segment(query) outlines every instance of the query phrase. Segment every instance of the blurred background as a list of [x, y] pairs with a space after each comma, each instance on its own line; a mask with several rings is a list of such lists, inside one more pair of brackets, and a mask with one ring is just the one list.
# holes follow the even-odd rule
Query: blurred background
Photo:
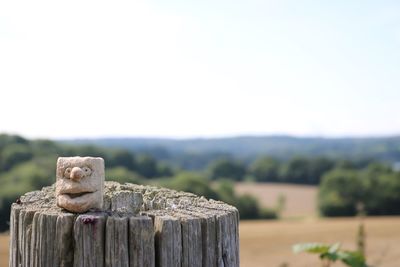
[[78, 1], [59, 2], [41, 1], [4, 1], [0, 3], [0, 232], [0, 266], [7, 266], [9, 217], [10, 205], [24, 193], [53, 184], [57, 156], [100, 156], [106, 160], [106, 180], [157, 185], [191, 192], [235, 205], [241, 214], [240, 237], [241, 266], [316, 266], [319, 261], [315, 255], [292, 254], [292, 244], [307, 242], [341, 243], [344, 249], [361, 251], [371, 266], [396, 267], [400, 265], [400, 133], [400, 64], [400, 4], [396, 1], [223, 1], [158, 1], [154, 0], [120, 1]]

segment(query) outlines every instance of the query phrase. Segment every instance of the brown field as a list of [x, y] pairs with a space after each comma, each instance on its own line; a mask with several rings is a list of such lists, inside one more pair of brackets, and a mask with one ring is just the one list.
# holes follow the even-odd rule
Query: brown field
[[[344, 248], [351, 249], [355, 249], [355, 236], [357, 231], [358, 223], [356, 219], [347, 218], [343, 219], [325, 219], [317, 220], [309, 219], [301, 221], [290, 220], [278, 221], [242, 221], [240, 225], [240, 254], [241, 266], [248, 267], [280, 267], [282, 263], [287, 263], [291, 267], [310, 267], [319, 266], [317, 257], [313, 255], [302, 254], [294, 255], [291, 251], [291, 246], [296, 243], [301, 242], [323, 242], [330, 243], [341, 242]], [[381, 218], [369, 218], [365, 219], [365, 223], [367, 235], [367, 253], [370, 264], [375, 264], [380, 261], [379, 267], [400, 267], [400, 217], [383, 217]], [[8, 237], [5, 233], [0, 236], [0, 267], [4, 267], [8, 266]], [[333, 266], [343, 266], [338, 263]]]
[[0, 233], [0, 267], [4, 267], [8, 266], [8, 256], [9, 239], [7, 234], [2, 233], [1, 235]]
[[[357, 219], [347, 218], [342, 219], [327, 219], [296, 221], [242, 221], [240, 227], [240, 256], [241, 266], [248, 267], [278, 267], [285, 263], [292, 267], [309, 267], [320, 266], [317, 256], [313, 255], [302, 254], [294, 255], [291, 251], [291, 246], [296, 243], [307, 242], [318, 242], [333, 243], [340, 242], [343, 248], [352, 250], [355, 249], [355, 239], [358, 227], [358, 223]], [[385, 267], [400, 267], [400, 217], [384, 217], [380, 218], [365, 218], [367, 255], [368, 263], [374, 266]], [[340, 263], [333, 266], [343, 266]]]
[[235, 183], [235, 190], [240, 194], [248, 193], [257, 197], [262, 205], [269, 207], [276, 205], [279, 195], [283, 195], [285, 197], [286, 201], [285, 207], [282, 213], [282, 218], [305, 217], [315, 217], [317, 214], [316, 204], [317, 190], [316, 186], [282, 184], [266, 183], [244, 183]]

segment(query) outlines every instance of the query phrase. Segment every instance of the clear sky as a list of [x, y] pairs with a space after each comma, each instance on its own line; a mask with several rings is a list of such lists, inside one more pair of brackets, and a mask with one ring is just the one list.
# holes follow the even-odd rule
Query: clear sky
[[48, 137], [53, 138], [114, 136], [203, 137], [250, 134], [279, 134], [325, 136], [363, 136], [400, 134], [400, 1], [311, 1], [257, 0], [147, 1], [138, 0], [122, 1], [41, 1], [16, 1], [6, 0], [0, 2], [0, 132], [16, 133], [29, 137]]

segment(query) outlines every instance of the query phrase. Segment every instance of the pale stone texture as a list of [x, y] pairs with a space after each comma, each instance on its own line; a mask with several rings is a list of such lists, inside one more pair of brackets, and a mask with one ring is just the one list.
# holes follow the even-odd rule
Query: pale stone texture
[[105, 173], [104, 168], [104, 161], [102, 158], [86, 157], [59, 157], [57, 163], [57, 168], [56, 175], [57, 179], [56, 186], [56, 197], [58, 206], [72, 212], [81, 213], [88, 211], [90, 209], [101, 209], [103, 206], [103, 197]]

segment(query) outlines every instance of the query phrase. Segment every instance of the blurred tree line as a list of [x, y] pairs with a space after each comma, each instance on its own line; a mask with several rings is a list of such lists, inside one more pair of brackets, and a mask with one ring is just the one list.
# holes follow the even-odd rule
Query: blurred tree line
[[226, 157], [215, 160], [208, 167], [208, 171], [212, 179], [227, 178], [237, 181], [244, 181], [242, 180], [261, 182], [271, 182], [286, 183], [301, 184], [318, 185], [323, 175], [332, 170], [338, 168], [347, 167], [355, 169], [361, 169], [367, 166], [374, 161], [366, 159], [352, 161], [348, 160], [335, 159], [319, 156], [311, 158], [300, 156], [296, 156], [288, 160], [281, 160], [268, 156], [260, 156], [248, 164], [238, 160]]
[[325, 216], [336, 216], [355, 215], [358, 206], [363, 205], [367, 214], [400, 214], [400, 174], [394, 171], [390, 167], [368, 159], [346, 160], [323, 156], [307, 157], [297, 156], [284, 160], [268, 156], [259, 156], [251, 161], [238, 160], [226, 154], [221, 154], [209, 163], [202, 171], [192, 171], [184, 170], [141, 152], [135, 153], [129, 150], [114, 148], [106, 148], [93, 145], [74, 145], [46, 140], [28, 140], [20, 136], [0, 134], [0, 231], [8, 228], [6, 223], [9, 219], [9, 212], [10, 206], [18, 197], [26, 192], [39, 189], [55, 182], [55, 172], [57, 156], [93, 156], [104, 157], [106, 164], [106, 180], [166, 186], [178, 190], [187, 191], [210, 198], [224, 201], [238, 207], [242, 219], [271, 218], [278, 218], [281, 207], [262, 207], [254, 197], [249, 195], [236, 195], [233, 182], [241, 181], [270, 182], [321, 185], [318, 201], [321, 214]]
[[359, 170], [346, 166], [330, 171], [323, 176], [319, 191], [318, 200], [319, 210], [323, 216], [351, 216], [359, 214], [370, 215], [400, 215], [400, 172], [395, 171], [387, 165], [376, 163], [372, 163], [364, 168]]

